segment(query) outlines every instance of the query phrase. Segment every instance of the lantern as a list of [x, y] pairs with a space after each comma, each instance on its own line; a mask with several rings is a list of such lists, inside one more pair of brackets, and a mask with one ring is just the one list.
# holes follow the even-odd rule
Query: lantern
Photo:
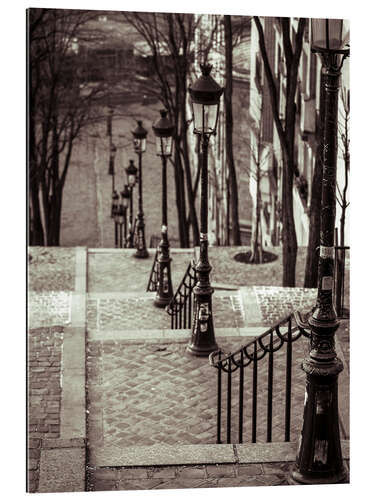
[[201, 67], [202, 75], [188, 89], [191, 97], [193, 108], [194, 134], [206, 135], [215, 134], [218, 119], [220, 98], [224, 90], [210, 75], [212, 65], [203, 64]]
[[137, 121], [137, 125], [136, 129], [132, 132], [133, 136], [133, 142], [134, 152], [139, 154], [140, 153], [144, 153], [146, 150], [146, 143], [147, 131], [143, 128], [142, 123], [142, 121]]
[[173, 124], [171, 122], [167, 117], [167, 110], [161, 110], [160, 112], [161, 118], [153, 125], [153, 129], [156, 137], [156, 147], [158, 156], [171, 156], [172, 150], [172, 142], [173, 144], [172, 136], [174, 128]]
[[137, 168], [134, 164], [134, 161], [132, 160], [129, 161], [129, 165], [126, 169], [125, 168], [127, 177], [128, 185], [131, 189], [132, 188], [135, 186], [137, 179]]

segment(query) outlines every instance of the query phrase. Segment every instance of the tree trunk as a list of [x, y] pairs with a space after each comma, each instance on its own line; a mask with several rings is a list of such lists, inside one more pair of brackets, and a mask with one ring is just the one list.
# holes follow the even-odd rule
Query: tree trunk
[[185, 248], [189, 247], [188, 235], [187, 231], [186, 218], [186, 209], [184, 187], [184, 175], [182, 167], [181, 167], [179, 151], [175, 151], [175, 180], [176, 198], [176, 202], [178, 217], [178, 223], [180, 243], [180, 248]]
[[31, 215], [30, 218], [29, 231], [32, 230], [32, 238], [30, 238], [29, 245], [38, 246], [44, 246], [44, 233], [42, 221], [40, 208], [39, 191], [39, 185], [35, 177], [30, 180], [30, 190], [32, 210], [32, 228], [31, 225]]
[[325, 111], [324, 86], [324, 73], [321, 71], [320, 92], [320, 105], [318, 126], [317, 135], [317, 143], [315, 164], [312, 182], [312, 186], [309, 219], [309, 237], [306, 260], [304, 283], [304, 288], [316, 288], [318, 284], [318, 270], [319, 254], [318, 249], [320, 245], [320, 224], [321, 206], [322, 184], [322, 170], [323, 148], [322, 139]]
[[229, 174], [230, 202], [231, 215], [232, 237], [233, 245], [241, 246], [241, 239], [238, 209], [238, 190], [233, 151], [233, 125], [232, 102], [233, 74], [232, 76], [233, 64], [232, 31], [231, 16], [225, 15], [224, 18], [225, 45], [225, 64], [226, 84], [224, 94], [225, 109], [226, 145], [226, 157]]
[[256, 191], [256, 210], [255, 229], [254, 233], [252, 249], [252, 253], [250, 257], [250, 262], [256, 264], [261, 263], [261, 253], [262, 244], [260, 231], [261, 217], [261, 201], [260, 182], [261, 178], [260, 173], [260, 165], [257, 165], [256, 180], [257, 184]]
[[283, 286], [290, 287], [295, 287], [295, 276], [297, 252], [297, 241], [295, 229], [293, 210], [293, 174], [294, 164], [293, 159], [285, 158], [285, 152], [284, 155], [284, 169], [282, 183], [282, 238], [283, 248], [282, 252], [283, 258]]

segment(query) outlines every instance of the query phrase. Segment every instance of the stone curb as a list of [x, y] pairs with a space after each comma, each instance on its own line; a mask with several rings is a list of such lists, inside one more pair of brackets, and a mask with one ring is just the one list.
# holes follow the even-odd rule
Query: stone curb
[[[93, 330], [95, 329], [89, 331], [89, 337], [90, 341], [101, 340], [127, 340], [142, 343], [153, 343], [157, 342], [170, 343], [183, 343], [188, 342], [191, 336], [191, 329], [179, 329], [175, 330], [167, 329], [143, 330]], [[236, 337], [241, 337], [245, 338], [258, 336], [265, 332], [268, 329], [262, 325], [257, 327], [231, 328], [215, 328], [215, 335], [217, 338]]]
[[[284, 443], [226, 444], [198, 445], [167, 445], [135, 446], [122, 449], [114, 446], [98, 449], [95, 454], [93, 466], [98, 467], [125, 467], [148, 466], [187, 465], [264, 463], [281, 462], [294, 462], [296, 458], [297, 443]], [[349, 441], [341, 441], [343, 460], [349, 459]]]
[[86, 374], [85, 366], [86, 354], [86, 304], [87, 282], [87, 249], [83, 247], [76, 247], [75, 291], [72, 295], [71, 316], [71, 326], [64, 328], [64, 333], [62, 355], [62, 382], [60, 420], [60, 439], [47, 440], [43, 441], [40, 459], [40, 471], [38, 492], [85, 491], [86, 451], [86, 396], [85, 392]]
[[[88, 292], [88, 298], [93, 299], [101, 299], [116, 300], [127, 299], [131, 298], [144, 300], [146, 299], [150, 300], [154, 298], [156, 292], [147, 292], [131, 291], [129, 292], [124, 291], [120, 292]], [[225, 289], [221, 288], [219, 289], [215, 289], [215, 297], [239, 296], [239, 289]]]
[[[123, 253], [124, 255], [131, 254], [135, 253], [135, 249], [121, 248], [89, 248], [87, 253], [91, 254], [114, 253], [114, 254], [119, 253], [119, 254]], [[195, 249], [191, 248], [174, 248], [170, 247], [170, 254], [177, 253], [189, 253], [193, 254]], [[148, 248], [149, 255], [154, 255], [156, 251], [156, 248]]]

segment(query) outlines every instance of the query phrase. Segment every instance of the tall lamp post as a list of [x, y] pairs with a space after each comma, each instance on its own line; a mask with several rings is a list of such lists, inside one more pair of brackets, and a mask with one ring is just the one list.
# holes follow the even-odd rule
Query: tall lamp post
[[152, 126], [156, 137], [156, 141], [157, 155], [161, 157], [162, 161], [162, 214], [161, 241], [159, 245], [158, 266], [157, 287], [154, 305], [158, 307], [164, 307], [168, 305], [173, 296], [173, 289], [172, 285], [170, 264], [171, 260], [169, 253], [169, 245], [167, 229], [167, 176], [166, 172], [167, 166], [167, 158], [171, 156], [172, 152], [172, 137], [174, 126], [167, 117], [167, 110], [160, 110], [161, 118]]
[[118, 219], [119, 213], [119, 197], [118, 192], [114, 190], [112, 193], [112, 201], [111, 212], [111, 216], [114, 220], [115, 241], [115, 246], [117, 249], [118, 245], [118, 227], [119, 217]]
[[136, 129], [132, 132], [133, 138], [134, 151], [138, 156], [138, 189], [139, 187], [138, 196], [138, 218], [136, 230], [137, 232], [137, 249], [134, 256], [138, 258], [147, 258], [149, 255], [146, 247], [145, 234], [145, 228], [143, 208], [142, 189], [142, 156], [146, 149], [146, 142], [147, 132], [142, 125], [142, 121], [138, 121]]
[[218, 119], [220, 98], [224, 89], [218, 85], [210, 75], [212, 65], [201, 65], [202, 74], [194, 84], [189, 87], [193, 110], [194, 131], [199, 137], [203, 155], [201, 175], [200, 239], [200, 252], [199, 259], [196, 269], [198, 281], [194, 289], [194, 315], [191, 339], [187, 347], [187, 353], [198, 356], [207, 356], [213, 351], [218, 349], [215, 338], [212, 313], [212, 298], [213, 290], [210, 284], [209, 276], [211, 269], [208, 258], [208, 147], [210, 136], [215, 133]]
[[130, 193], [129, 187], [125, 184], [122, 192], [121, 193], [120, 217], [120, 242], [119, 247], [122, 248], [126, 246], [127, 232], [127, 210], [129, 205]]
[[112, 176], [112, 192], [116, 191], [115, 190], [115, 157], [117, 149], [115, 145], [111, 143], [110, 150], [109, 167], [108, 174]]
[[335, 349], [335, 333], [339, 325], [333, 302], [334, 260], [334, 234], [336, 199], [337, 133], [338, 109], [338, 94], [342, 64], [344, 60], [349, 54], [349, 49], [345, 48], [345, 36], [343, 20], [312, 19], [312, 52], [319, 54], [323, 64], [325, 109], [323, 139], [323, 166], [320, 251], [318, 273], [318, 292], [315, 310], [306, 323], [300, 322], [302, 326], [309, 328], [311, 332], [309, 357], [302, 362], [302, 368], [307, 374], [303, 426], [297, 456], [296, 465], [291, 475], [291, 482], [305, 484], [337, 483], [346, 480], [346, 471], [343, 464], [340, 440], [338, 408], [338, 376], [343, 368], [342, 361], [337, 357]]
[[134, 248], [134, 243], [133, 220], [133, 189], [137, 181], [137, 172], [138, 172], [137, 168], [134, 164], [134, 160], [129, 160], [129, 166], [124, 170], [126, 171], [127, 179], [130, 195], [129, 219], [128, 227], [129, 231], [127, 238], [126, 245], [127, 248]]

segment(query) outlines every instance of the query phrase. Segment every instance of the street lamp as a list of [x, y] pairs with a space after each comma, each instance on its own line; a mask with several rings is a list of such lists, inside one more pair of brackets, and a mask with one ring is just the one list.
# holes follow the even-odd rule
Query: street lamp
[[208, 145], [211, 134], [215, 134], [218, 119], [220, 98], [224, 89], [218, 85], [210, 75], [212, 65], [201, 65], [202, 74], [194, 84], [189, 88], [193, 109], [194, 133], [199, 136], [203, 154], [201, 178], [200, 237], [200, 252], [199, 259], [196, 269], [198, 281], [193, 291], [195, 296], [194, 305], [194, 316], [191, 340], [187, 347], [188, 353], [198, 356], [207, 356], [218, 348], [215, 338], [212, 313], [212, 298], [213, 290], [210, 285], [209, 274], [212, 268], [209, 263], [208, 255]]
[[118, 243], [118, 223], [119, 203], [119, 197], [118, 192], [114, 190], [112, 193], [111, 219], [112, 218], [114, 219], [115, 239], [115, 246], [117, 249]]
[[125, 245], [127, 234], [127, 210], [129, 205], [130, 193], [129, 187], [125, 183], [124, 189], [121, 193], [120, 217], [120, 240], [119, 247], [122, 249]]
[[318, 292], [316, 306], [313, 313], [306, 323], [299, 320], [300, 325], [311, 330], [309, 357], [303, 360], [302, 368], [307, 374], [303, 426], [297, 456], [296, 465], [291, 475], [291, 482], [303, 484], [326, 484], [342, 482], [346, 479], [346, 471], [343, 465], [339, 429], [338, 404], [338, 376], [343, 368], [342, 361], [337, 357], [335, 349], [335, 332], [339, 325], [333, 302], [334, 260], [334, 235], [336, 200], [337, 129], [338, 113], [338, 92], [340, 84], [341, 68], [344, 60], [349, 54], [349, 48], [344, 48], [346, 40], [343, 20], [329, 19], [312, 19], [312, 52], [320, 55], [323, 64], [325, 109], [323, 139], [323, 167], [320, 248], [318, 275]]
[[111, 144], [110, 150], [109, 167], [108, 174], [112, 176], [112, 193], [115, 189], [115, 157], [117, 149], [115, 145], [113, 144]]
[[137, 121], [137, 128], [132, 132], [133, 136], [133, 141], [134, 151], [138, 156], [138, 189], [139, 187], [138, 196], [138, 218], [136, 230], [137, 232], [137, 250], [134, 256], [138, 258], [147, 258], [149, 255], [146, 247], [145, 234], [145, 227], [143, 210], [142, 189], [142, 155], [146, 150], [146, 142], [147, 132], [142, 125], [142, 121]]
[[160, 110], [161, 118], [152, 126], [156, 137], [156, 143], [157, 155], [161, 157], [162, 161], [162, 216], [161, 241], [159, 245], [157, 287], [154, 303], [157, 307], [164, 307], [168, 305], [173, 296], [173, 290], [172, 286], [170, 265], [171, 259], [169, 253], [169, 244], [167, 230], [167, 178], [166, 174], [167, 158], [171, 156], [172, 150], [172, 137], [174, 126], [167, 117], [167, 110]]
[[134, 248], [134, 243], [133, 220], [133, 189], [137, 181], [137, 172], [138, 172], [137, 168], [134, 164], [134, 160], [129, 160], [129, 166], [125, 170], [126, 172], [128, 185], [130, 193], [130, 201], [129, 222], [128, 226], [129, 232], [127, 239], [126, 246], [128, 248]]

